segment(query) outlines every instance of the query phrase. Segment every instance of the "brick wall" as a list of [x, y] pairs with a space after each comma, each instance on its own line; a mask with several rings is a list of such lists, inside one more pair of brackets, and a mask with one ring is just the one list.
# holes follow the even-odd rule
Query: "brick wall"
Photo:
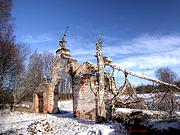
[[44, 84], [40, 84], [37, 88], [34, 94], [34, 112], [39, 113], [37, 112], [48, 113], [56, 113], [58, 111], [58, 107], [57, 104], [58, 100], [57, 96], [52, 88], [52, 85], [49, 83], [42, 83]]
[[[82, 66], [81, 64], [80, 66], [76, 72], [76, 73], [73, 78], [73, 106], [74, 116], [75, 116], [81, 119], [88, 120], [95, 120], [96, 118], [96, 98], [91, 88], [90, 87], [90, 78], [95, 87], [97, 84], [96, 76], [93, 76], [91, 70], [87, 64], [85, 62]], [[111, 107], [111, 100], [113, 96], [113, 94], [110, 86], [109, 85], [110, 81], [108, 76], [105, 75], [105, 91], [104, 96], [105, 106], [107, 114], [107, 119], [111, 119], [112, 108]], [[115, 83], [112, 87], [114, 87]]]
[[74, 114], [75, 116], [80, 118], [81, 119], [87, 120], [95, 119], [96, 115], [95, 111], [96, 107], [96, 102], [94, 93], [91, 91], [89, 83], [89, 80], [92, 76], [94, 79], [96, 78], [91, 75], [90, 74], [91, 71], [86, 64], [84, 64], [80, 66], [73, 78], [73, 108]]
[[33, 103], [34, 101], [33, 105], [34, 104], [33, 108], [35, 113], [38, 113], [39, 111], [39, 110], [38, 106], [39, 108], [38, 99], [39, 101], [38, 96], [35, 92], [34, 94], [34, 96]]
[[70, 70], [70, 63], [76, 63], [76, 60], [72, 59], [69, 54], [68, 56], [62, 53], [65, 53], [60, 50], [56, 52], [56, 58], [53, 65], [52, 72], [52, 83], [53, 89], [59, 93], [59, 98], [62, 97], [63, 94], [67, 95], [72, 93], [72, 78], [69, 72]]

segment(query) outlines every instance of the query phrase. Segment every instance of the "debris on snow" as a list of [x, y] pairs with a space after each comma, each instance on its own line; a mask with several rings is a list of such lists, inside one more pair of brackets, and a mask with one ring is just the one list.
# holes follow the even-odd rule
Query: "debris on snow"
[[35, 134], [39, 135], [44, 134], [42, 135], [47, 134], [60, 135], [58, 134], [65, 135], [106, 135], [110, 134], [115, 135], [122, 135], [127, 133], [123, 126], [119, 123], [110, 123], [96, 124], [95, 121], [86, 121], [78, 119], [73, 117], [72, 108], [72, 101], [60, 101], [59, 103], [60, 113], [58, 114], [48, 114], [20, 112], [15, 112], [3, 111], [5, 112], [0, 111], [0, 120], [1, 118], [0, 125], [0, 133], [5, 134]]
[[53, 131], [52, 125], [49, 121], [45, 120], [40, 120], [36, 121], [32, 123], [28, 126], [27, 131], [29, 133], [26, 133], [31, 135], [32, 134], [36, 134], [40, 133], [44, 134], [49, 132], [52, 131]]

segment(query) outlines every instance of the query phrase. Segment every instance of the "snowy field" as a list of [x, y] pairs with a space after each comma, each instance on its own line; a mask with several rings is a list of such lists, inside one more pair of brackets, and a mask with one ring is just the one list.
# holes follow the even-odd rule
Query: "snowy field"
[[[61, 114], [49, 114], [33, 113], [15, 112], [11, 112], [7, 110], [2, 111], [1, 109], [0, 114], [0, 134], [4, 134], [23, 135], [33, 135], [35, 134], [40, 135], [44, 134], [47, 135], [124, 135], [129, 133], [127, 131], [121, 124], [117, 123], [95, 124], [95, 122], [93, 121], [84, 121], [77, 118], [73, 118], [73, 116], [72, 109], [73, 111], [72, 101], [62, 101], [58, 102], [59, 109], [61, 110]], [[169, 128], [177, 129], [179, 133], [180, 131], [180, 121], [178, 120], [174, 121], [170, 120], [172, 121], [161, 121], [163, 122], [155, 121], [151, 121], [146, 125], [150, 125], [153, 129], [157, 129], [161, 131], [168, 131]], [[116, 111], [124, 112], [125, 113], [129, 113], [135, 111], [141, 111], [143, 110], [133, 109], [121, 108], [117, 108]], [[152, 115], [157, 113], [156, 111], [144, 110], [142, 111], [147, 114]]]
[[51, 115], [53, 114], [48, 114], [28, 113], [17, 112], [1, 111], [0, 114], [0, 133], [3, 134], [19, 134], [17, 135], [24, 134], [46, 134], [51, 135], [49, 134], [62, 135], [121, 135], [126, 134], [126, 130], [119, 124], [97, 124], [96, 125], [94, 121], [83, 121], [76, 118], [73, 118], [72, 111], [72, 101], [62, 101], [58, 103], [60, 110], [64, 110], [61, 114]]

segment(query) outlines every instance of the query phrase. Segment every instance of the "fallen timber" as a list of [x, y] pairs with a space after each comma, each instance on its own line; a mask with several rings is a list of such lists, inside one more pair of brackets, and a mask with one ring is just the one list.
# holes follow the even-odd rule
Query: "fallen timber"
[[179, 90], [180, 90], [180, 88], [174, 84], [172, 84], [161, 81], [160, 80], [145, 76], [142, 74], [138, 74], [133, 72], [121, 67], [122, 66], [117, 66], [110, 63], [106, 64], [108, 65], [114, 69], [119, 70], [117, 71], [121, 71], [125, 74], [134, 76], [140, 78], [150, 81], [161, 84], [164, 84], [162, 85], [173, 87]]

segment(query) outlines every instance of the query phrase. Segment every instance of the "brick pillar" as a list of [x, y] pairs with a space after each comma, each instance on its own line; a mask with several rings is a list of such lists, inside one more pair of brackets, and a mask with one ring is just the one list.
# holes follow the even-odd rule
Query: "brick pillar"
[[47, 108], [49, 109], [47, 109], [49, 113], [53, 113], [54, 103], [54, 91], [52, 89], [51, 85], [48, 85], [48, 100], [47, 98], [48, 102]]
[[38, 101], [39, 99], [37, 94], [35, 92], [34, 95], [34, 112], [37, 113], [39, 112], [39, 105]]
[[47, 92], [44, 92], [43, 95], [43, 113], [47, 113], [48, 111], [48, 106], [47, 102], [48, 98], [47, 96]]

